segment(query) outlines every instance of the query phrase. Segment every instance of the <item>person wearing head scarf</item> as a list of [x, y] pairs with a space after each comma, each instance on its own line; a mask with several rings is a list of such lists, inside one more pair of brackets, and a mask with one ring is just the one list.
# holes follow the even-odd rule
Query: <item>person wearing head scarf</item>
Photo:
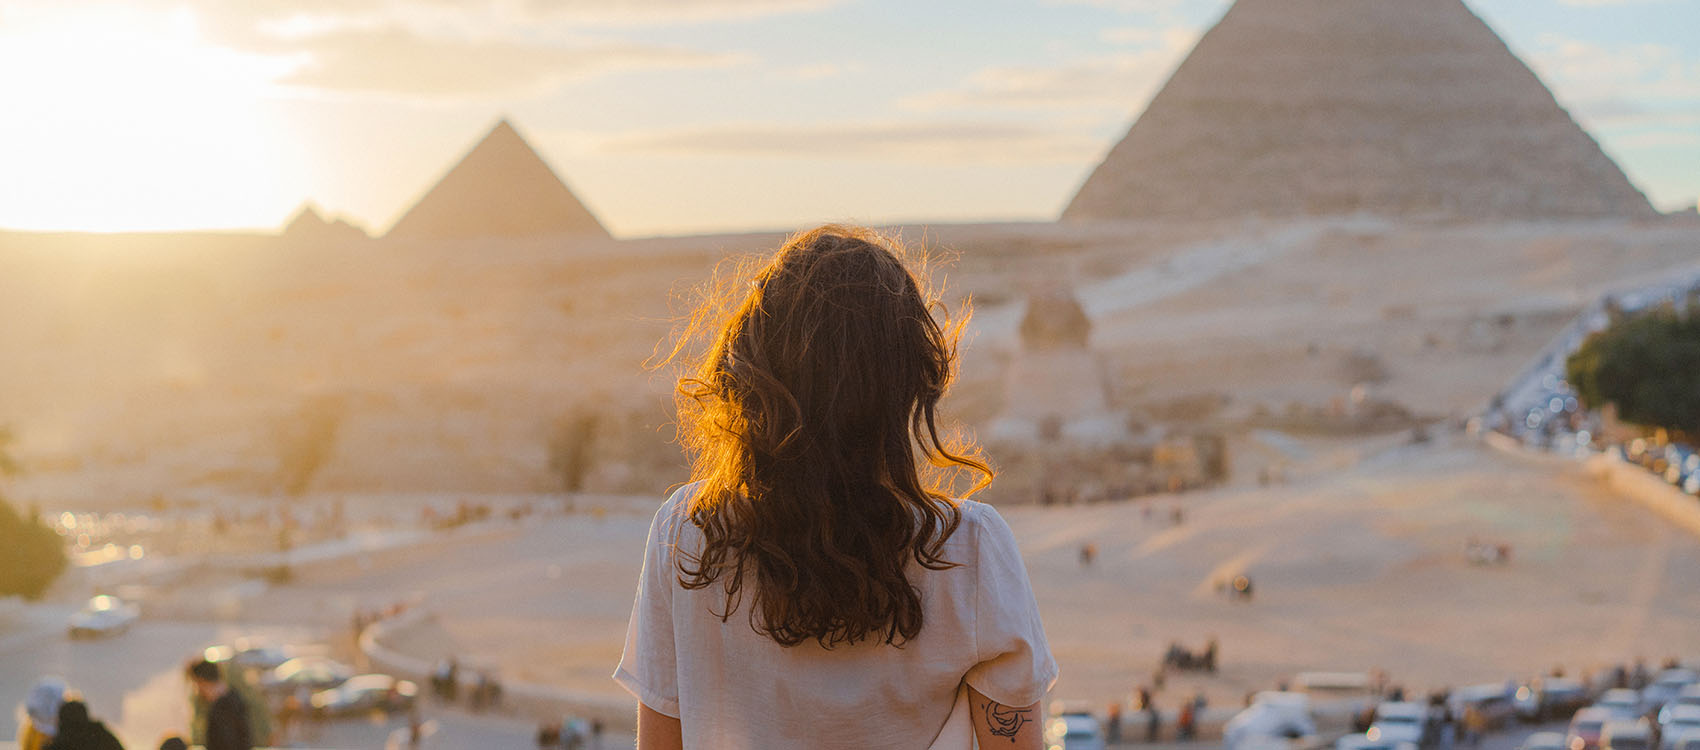
[[57, 734], [46, 750], [124, 750], [122, 745], [103, 723], [92, 719], [85, 703], [79, 700], [67, 700], [59, 708]]
[[48, 676], [40, 679], [29, 692], [23, 705], [17, 742], [19, 750], [43, 750], [52, 742], [57, 730], [57, 716], [67, 688], [65, 682], [60, 677]]

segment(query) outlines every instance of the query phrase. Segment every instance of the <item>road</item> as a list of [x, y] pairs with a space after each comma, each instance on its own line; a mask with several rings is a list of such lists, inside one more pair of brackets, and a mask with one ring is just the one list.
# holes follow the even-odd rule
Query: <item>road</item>
[[[189, 715], [182, 671], [186, 662], [210, 644], [226, 643], [245, 635], [296, 643], [318, 641], [318, 634], [300, 627], [228, 625], [144, 620], [127, 633], [101, 640], [71, 640], [56, 629], [0, 634], [0, 707], [0, 742], [17, 736], [18, 716], [11, 708], [21, 702], [33, 683], [42, 675], [58, 674], [84, 696], [96, 718], [107, 723], [127, 748], [152, 748], [167, 734], [186, 733]], [[420, 748], [511, 748], [529, 750], [535, 747], [536, 723], [524, 719], [491, 715], [477, 716], [429, 705], [422, 713], [427, 731]], [[289, 745], [331, 749], [405, 747], [406, 729], [404, 721], [377, 718], [342, 720], [321, 725], [290, 739]], [[630, 737], [609, 736], [604, 747], [630, 746]]]

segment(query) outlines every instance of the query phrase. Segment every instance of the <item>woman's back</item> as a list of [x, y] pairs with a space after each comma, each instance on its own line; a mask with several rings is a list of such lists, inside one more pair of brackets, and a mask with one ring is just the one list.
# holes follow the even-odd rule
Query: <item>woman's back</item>
[[693, 458], [692, 483], [665, 503], [652, 527], [624, 656], [616, 677], [639, 697], [641, 748], [929, 747], [954, 716], [972, 716], [980, 736], [1009, 738], [1018, 750], [1039, 747], [1037, 703], [1056, 676], [1028, 581], [1007, 525], [988, 505], [950, 500], [955, 478], [979, 476], [967, 495], [989, 483], [993, 472], [972, 446], [946, 437], [936, 410], [954, 378], [956, 348], [966, 317], [949, 318], [938, 293], [916, 276], [901, 245], [866, 230], [828, 226], [794, 236], [761, 266], [712, 284], [689, 329], [706, 335], [708, 344], [678, 388], [680, 437]]
[[901, 646], [867, 641], [827, 649], [813, 642], [783, 647], [750, 626], [747, 609], [724, 621], [718, 616], [724, 593], [712, 587], [687, 591], [677, 583], [676, 554], [694, 552], [702, 536], [682, 515], [696, 484], [677, 491], [657, 513], [651, 529], [642, 578], [617, 679], [652, 709], [682, 719], [686, 748], [928, 748], [938, 736], [964, 682], [1005, 706], [1027, 706], [1039, 700], [1056, 675], [1024, 568], [1007, 525], [988, 504], [962, 501], [962, 522], [944, 545], [941, 555], [958, 566], [939, 571], [912, 565], [911, 582], [921, 596], [925, 624], [919, 635]]

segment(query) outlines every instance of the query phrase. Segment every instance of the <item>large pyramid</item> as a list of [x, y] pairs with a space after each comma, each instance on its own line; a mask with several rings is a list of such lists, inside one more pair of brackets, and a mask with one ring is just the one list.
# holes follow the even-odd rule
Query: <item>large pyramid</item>
[[1590, 136], [1560, 107], [1546, 87], [1461, 0], [1238, 0], [1197, 45], [1127, 133], [1089, 177], [1063, 213], [1064, 220], [1261, 215], [1284, 216], [1353, 213], [1471, 219], [1654, 216], [1652, 206]]
[[391, 228], [387, 236], [410, 238], [459, 239], [486, 237], [522, 237], [566, 234], [608, 236], [606, 230], [544, 161], [506, 120], [501, 121]]

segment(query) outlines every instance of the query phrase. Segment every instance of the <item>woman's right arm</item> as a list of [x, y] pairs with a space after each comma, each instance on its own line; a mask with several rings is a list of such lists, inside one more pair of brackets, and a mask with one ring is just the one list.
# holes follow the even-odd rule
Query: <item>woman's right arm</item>
[[638, 750], [682, 750], [682, 725], [679, 719], [668, 716], [640, 703], [639, 708], [637, 744]]
[[1041, 750], [1043, 746], [1043, 718], [1040, 702], [1021, 707], [1006, 706], [988, 698], [970, 685], [969, 691], [971, 724], [973, 724], [978, 745], [983, 750]]

